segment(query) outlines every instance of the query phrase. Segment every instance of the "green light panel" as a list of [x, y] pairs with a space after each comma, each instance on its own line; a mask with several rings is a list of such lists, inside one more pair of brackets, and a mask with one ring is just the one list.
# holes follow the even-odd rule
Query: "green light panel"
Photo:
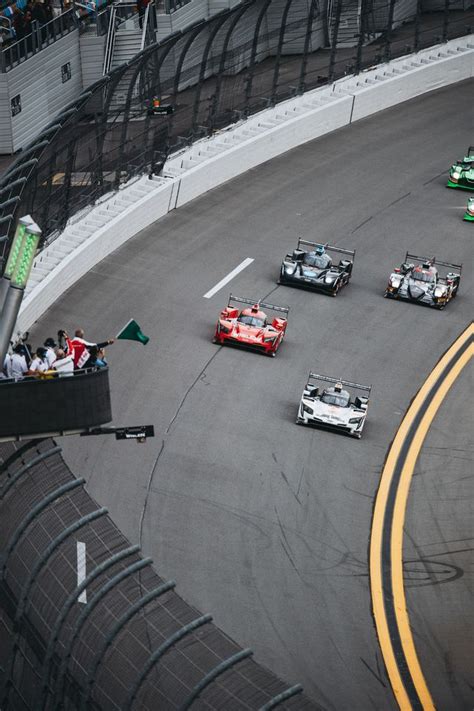
[[11, 277], [11, 284], [21, 288], [25, 288], [32, 266], [38, 245], [41, 235], [41, 230], [35, 225], [27, 226], [20, 252], [17, 258], [15, 267]]
[[11, 278], [17, 262], [17, 260], [23, 244], [23, 238], [25, 233], [26, 225], [19, 223], [17, 227], [14, 239], [10, 250], [8, 259], [6, 267], [4, 271], [4, 276]]

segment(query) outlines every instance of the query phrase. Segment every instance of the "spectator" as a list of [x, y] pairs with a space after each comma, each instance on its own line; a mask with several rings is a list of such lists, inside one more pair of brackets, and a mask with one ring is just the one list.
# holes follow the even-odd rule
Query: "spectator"
[[44, 346], [46, 349], [46, 357], [48, 364], [48, 368], [52, 368], [53, 364], [57, 357], [54, 349], [57, 345], [52, 337], [48, 337], [44, 342]]
[[53, 365], [54, 370], [58, 371], [59, 377], [73, 376], [74, 372], [74, 358], [72, 353], [66, 355], [62, 348], [56, 348], [56, 359]]
[[28, 5], [23, 18], [23, 36], [27, 38], [26, 42], [27, 44], [27, 52], [32, 51], [32, 14], [30, 10], [29, 10]]
[[22, 39], [24, 36], [24, 16], [21, 11], [17, 9], [14, 14], [13, 19], [13, 25], [15, 32], [17, 41], [18, 40]]
[[28, 375], [39, 376], [44, 373], [49, 369], [48, 364], [46, 357], [46, 348], [42, 347], [38, 347], [36, 351], [35, 355], [31, 363], [28, 371]]
[[28, 367], [24, 352], [24, 346], [20, 344], [13, 347], [13, 354], [7, 354], [4, 365], [5, 373], [7, 378], [12, 378], [15, 380], [22, 380], [28, 371]]
[[[97, 343], [89, 342], [84, 339], [84, 333], [83, 329], [76, 329], [74, 338], [70, 342], [74, 352], [74, 365], [77, 370], [88, 366], [88, 362], [90, 358], [90, 353], [89, 348], [94, 346], [98, 349], [100, 349], [107, 345], [113, 344], [115, 339], [109, 339], [103, 342]], [[67, 333], [65, 332], [66, 336], [67, 338]]]
[[149, 4], [150, 0], [137, 0], [137, 2], [136, 2], [139, 18], [139, 26], [141, 30], [143, 26], [143, 20], [146, 10], [147, 5]]
[[43, 25], [46, 23], [46, 15], [43, 4], [40, 0], [35, 0], [32, 6], [31, 14], [32, 20], [37, 21], [41, 27]]
[[53, 8], [51, 4], [50, 0], [44, 0], [44, 9], [45, 19], [46, 23], [47, 23], [53, 20]]
[[89, 350], [90, 350], [90, 357], [87, 363], [87, 367], [103, 368], [107, 366], [107, 362], [105, 359], [105, 352], [103, 348], [99, 348], [95, 346], [91, 346]]

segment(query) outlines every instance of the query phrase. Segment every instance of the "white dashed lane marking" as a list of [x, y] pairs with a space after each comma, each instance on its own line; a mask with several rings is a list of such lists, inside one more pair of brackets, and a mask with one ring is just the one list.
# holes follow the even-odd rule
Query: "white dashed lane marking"
[[251, 258], [246, 258], [233, 270], [205, 294], [204, 293], [203, 298], [209, 299], [214, 295], [244, 269], [252, 263], [255, 260]]
[[[77, 541], [77, 586], [81, 585], [84, 581], [86, 577], [86, 546], [85, 542], [81, 542]], [[78, 598], [78, 602], [82, 603], [87, 604], [87, 593], [85, 589], [81, 593]]]

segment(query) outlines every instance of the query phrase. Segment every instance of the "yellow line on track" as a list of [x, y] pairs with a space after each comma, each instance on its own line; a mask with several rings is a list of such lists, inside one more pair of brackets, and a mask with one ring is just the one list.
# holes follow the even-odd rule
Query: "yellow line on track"
[[[450, 361], [474, 335], [474, 324], [471, 324], [458, 338], [442, 357], [428, 377], [411, 404], [396, 434], [383, 469], [374, 509], [370, 546], [370, 581], [373, 611], [380, 645], [392, 688], [401, 711], [409, 711], [412, 707], [401, 677], [395, 656], [385, 610], [382, 571], [382, 545], [386, 508], [391, 484], [400, 452], [413, 424], [431, 389]], [[392, 521], [391, 538], [392, 586], [396, 619], [403, 650], [417, 694], [425, 711], [433, 711], [435, 707], [423, 676], [415, 648], [408, 618], [403, 580], [403, 531], [408, 493], [416, 461], [429, 428], [448, 391], [474, 353], [472, 342], [442, 381], [417, 428], [404, 463], [397, 491]]]

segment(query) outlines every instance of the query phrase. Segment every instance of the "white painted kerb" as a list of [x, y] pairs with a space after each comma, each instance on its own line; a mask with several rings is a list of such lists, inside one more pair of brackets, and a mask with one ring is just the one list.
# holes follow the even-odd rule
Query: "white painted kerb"
[[105, 200], [88, 210], [86, 215], [74, 217], [60, 236], [36, 258], [17, 324], [17, 330], [26, 331], [71, 286], [99, 262], [135, 235], [172, 210], [258, 165], [304, 143], [377, 112], [427, 92], [474, 76], [474, 35], [470, 35], [376, 67], [356, 76], [346, 77], [330, 86], [317, 89], [266, 110], [207, 139], [203, 139], [167, 161], [162, 177], [145, 177], [132, 181]]

